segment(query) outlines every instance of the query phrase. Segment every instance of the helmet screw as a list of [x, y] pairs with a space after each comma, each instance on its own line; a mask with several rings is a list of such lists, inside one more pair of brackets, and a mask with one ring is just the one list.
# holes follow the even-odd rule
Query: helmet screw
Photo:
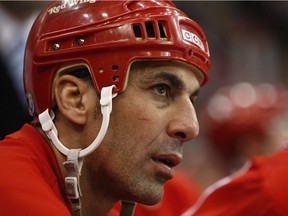
[[61, 46], [57, 43], [56, 42], [53, 46], [53, 50], [58, 50], [60, 47]]
[[83, 38], [77, 38], [77, 41], [78, 45], [83, 45], [85, 41]]

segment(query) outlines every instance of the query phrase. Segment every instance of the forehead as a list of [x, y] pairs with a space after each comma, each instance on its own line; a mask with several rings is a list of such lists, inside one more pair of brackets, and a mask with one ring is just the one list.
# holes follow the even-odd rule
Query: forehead
[[191, 81], [196, 80], [199, 84], [200, 86], [204, 79], [204, 78], [201, 72], [194, 67], [185, 63], [178, 61], [160, 60], [162, 61], [142, 61], [134, 62], [131, 67], [130, 69], [129, 82], [133, 79], [134, 81], [138, 79], [150, 79], [157, 76], [158, 73], [165, 72], [173, 74], [183, 80], [188, 82]]

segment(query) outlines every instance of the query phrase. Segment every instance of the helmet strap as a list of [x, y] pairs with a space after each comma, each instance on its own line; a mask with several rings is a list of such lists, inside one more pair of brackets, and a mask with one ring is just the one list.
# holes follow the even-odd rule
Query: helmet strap
[[81, 171], [83, 163], [83, 158], [79, 158], [79, 153], [81, 149], [70, 149], [68, 153], [67, 160], [63, 164], [68, 173], [66, 177], [65, 178], [65, 185], [67, 197], [70, 201], [73, 216], [81, 216], [81, 203], [80, 196], [82, 196], [81, 192], [80, 183], [80, 179]]
[[[110, 114], [112, 110], [112, 99], [117, 96], [117, 93], [113, 94], [112, 95], [112, 91], [115, 86], [113, 84], [112, 86], [104, 87], [102, 88], [101, 93], [100, 103], [101, 107], [101, 112], [103, 116], [103, 118], [100, 130], [97, 136], [91, 144], [87, 147], [79, 152], [79, 157], [83, 157], [86, 156], [91, 153], [99, 146], [103, 139], [107, 131], [109, 124], [110, 118]], [[69, 151], [69, 149], [64, 146], [58, 138], [58, 133], [53, 121], [53, 120], [55, 116], [54, 112], [50, 109], [51, 117], [47, 108], [45, 111], [40, 114], [39, 115], [39, 120], [42, 127], [42, 130], [46, 133], [47, 137], [51, 140], [57, 149], [63, 154], [67, 156]]]
[[47, 109], [39, 115], [39, 120], [43, 130], [54, 145], [61, 153], [67, 156], [67, 160], [63, 164], [68, 174], [65, 178], [65, 184], [67, 196], [70, 200], [73, 214], [73, 216], [81, 216], [81, 207], [80, 196], [82, 196], [80, 186], [79, 179], [81, 172], [83, 162], [83, 158], [94, 151], [98, 147], [102, 141], [108, 129], [110, 118], [110, 114], [112, 110], [112, 99], [117, 96], [117, 93], [113, 94], [112, 95], [112, 91], [115, 86], [114, 85], [110, 86], [101, 88], [101, 99], [100, 97], [101, 112], [103, 116], [101, 127], [97, 136], [94, 140], [89, 146], [84, 149], [69, 149], [63, 145], [61, 141], [58, 138], [58, 133], [53, 120], [55, 117], [54, 111], [50, 110], [51, 116], [50, 115], [48, 109]]
[[121, 203], [121, 207], [120, 216], [132, 216], [134, 215], [134, 211], [136, 206], [136, 203], [132, 201], [122, 200]]

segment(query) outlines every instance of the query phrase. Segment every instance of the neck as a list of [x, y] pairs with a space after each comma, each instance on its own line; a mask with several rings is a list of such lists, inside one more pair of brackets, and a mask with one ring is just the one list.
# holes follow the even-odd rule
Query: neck
[[85, 160], [84, 163], [82, 174], [80, 180], [82, 195], [81, 199], [82, 207], [82, 212], [83, 216], [106, 216], [108, 213], [113, 207], [116, 204], [117, 200], [110, 196], [108, 191], [104, 190], [106, 189], [108, 184], [109, 183], [105, 182], [105, 185], [101, 185], [101, 181], [98, 180], [101, 178], [94, 179], [96, 178], [91, 178], [89, 175], [89, 171], [87, 171], [85, 165]]
[[[107, 186], [107, 182], [105, 182], [105, 185], [101, 185], [100, 178], [93, 178], [88, 174], [90, 173], [88, 169], [85, 165], [85, 157], [80, 179], [79, 178], [82, 195], [81, 198], [81, 208], [82, 216], [106, 216], [107, 214], [113, 207], [116, 204], [117, 200], [111, 198], [110, 194], [104, 189], [108, 187]], [[67, 172], [62, 163], [66, 160], [66, 156], [62, 155], [53, 145], [53, 149], [58, 161], [59, 166], [62, 174], [63, 180], [67, 176]]]

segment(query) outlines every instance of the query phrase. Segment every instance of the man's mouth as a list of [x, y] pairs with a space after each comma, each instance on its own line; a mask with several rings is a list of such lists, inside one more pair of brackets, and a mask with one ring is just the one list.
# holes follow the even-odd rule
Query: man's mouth
[[172, 169], [180, 163], [182, 159], [182, 155], [178, 153], [172, 152], [168, 152], [170, 153], [158, 153], [152, 156], [152, 160], [153, 160], [155, 165], [155, 169], [157, 173], [157, 176], [160, 177], [161, 181], [165, 182], [166, 181], [173, 178], [175, 175], [175, 171]]
[[182, 160], [182, 155], [175, 153], [166, 153], [162, 154], [158, 154], [153, 156], [152, 159], [155, 161], [162, 163], [168, 167], [172, 168], [178, 165]]

